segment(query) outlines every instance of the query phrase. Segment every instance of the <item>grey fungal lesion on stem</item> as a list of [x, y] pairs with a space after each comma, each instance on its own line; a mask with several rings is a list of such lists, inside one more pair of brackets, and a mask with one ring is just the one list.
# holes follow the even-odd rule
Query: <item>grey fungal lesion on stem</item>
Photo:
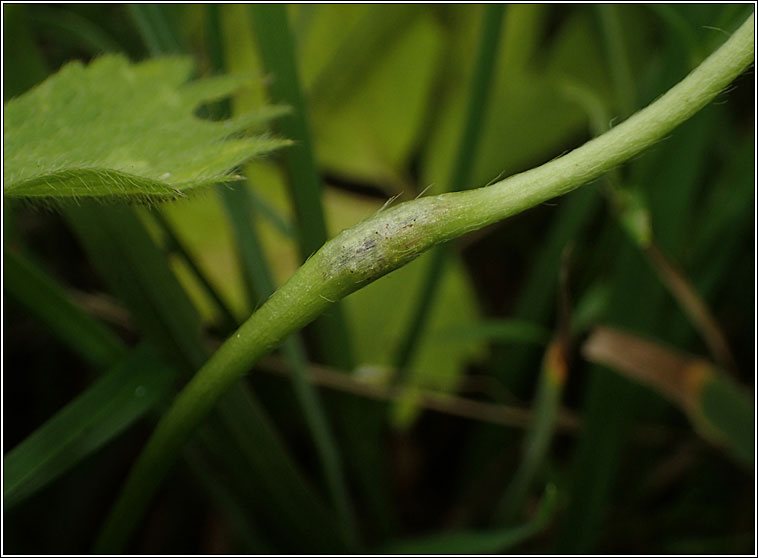
[[357, 288], [382, 276], [406, 264], [431, 247], [443, 240], [442, 229], [447, 219], [448, 212], [452, 210], [450, 201], [443, 196], [434, 196], [404, 203], [392, 208], [383, 210], [366, 220], [342, 232], [326, 244], [318, 253], [322, 271], [322, 278], [326, 281], [335, 280], [348, 286]]

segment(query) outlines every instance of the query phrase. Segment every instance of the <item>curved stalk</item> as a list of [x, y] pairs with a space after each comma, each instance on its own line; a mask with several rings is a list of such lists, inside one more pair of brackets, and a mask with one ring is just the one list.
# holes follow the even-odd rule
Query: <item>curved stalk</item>
[[105, 552], [117, 550], [123, 546], [185, 441], [213, 407], [220, 396], [260, 358], [274, 348], [288, 335], [309, 323], [336, 301], [409, 262], [429, 248], [498, 221], [572, 190], [631, 158], [661, 139], [707, 104], [754, 61], [752, 14], [727, 42], [667, 93], [616, 127], [564, 156], [531, 170], [479, 189], [440, 195], [407, 202], [381, 212], [336, 236], [305, 262], [293, 276], [226, 341], [179, 395], [156, 429], [133, 468], [101, 534], [97, 549]]

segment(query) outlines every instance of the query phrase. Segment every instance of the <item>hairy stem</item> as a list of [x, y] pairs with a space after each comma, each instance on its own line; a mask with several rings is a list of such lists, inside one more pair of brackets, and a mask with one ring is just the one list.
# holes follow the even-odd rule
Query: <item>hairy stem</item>
[[98, 551], [115, 551], [123, 546], [185, 441], [210, 411], [220, 396], [260, 358], [274, 348], [288, 335], [309, 323], [337, 300], [409, 262], [429, 248], [505, 218], [574, 189], [629, 159], [664, 137], [708, 103], [754, 61], [752, 14], [727, 42], [678, 84], [650, 105], [613, 129], [560, 158], [487, 187], [425, 198], [405, 203], [381, 212], [336, 236], [304, 263], [288, 282], [284, 285], [228, 339], [179, 395], [156, 429], [132, 470], [120, 496], [110, 514], [98, 543]]

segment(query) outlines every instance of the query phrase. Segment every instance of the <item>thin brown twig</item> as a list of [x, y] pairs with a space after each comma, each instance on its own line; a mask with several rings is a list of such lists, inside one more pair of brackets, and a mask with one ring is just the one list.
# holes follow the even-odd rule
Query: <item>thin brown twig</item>
[[[518, 428], [525, 428], [532, 422], [533, 414], [531, 410], [514, 406], [479, 401], [439, 392], [425, 391], [418, 391], [418, 405], [425, 409], [469, 419]], [[316, 385], [380, 401], [396, 401], [409, 391], [407, 388], [376, 384], [357, 380], [343, 373], [311, 363], [309, 367], [309, 379]], [[270, 356], [263, 359], [259, 366], [260, 370], [284, 376], [289, 375], [289, 365], [282, 359], [276, 356]], [[581, 422], [572, 412], [564, 410], [559, 413], [556, 427], [563, 432], [575, 432], [580, 428]]]
[[659, 274], [661, 278], [700, 333], [715, 361], [724, 369], [733, 372], [737, 368], [727, 340], [714, 316], [702, 298], [696, 291], [682, 270], [677, 267], [657, 246], [654, 242], [650, 242], [644, 252], [649, 259], [653, 267]]
[[[509, 405], [485, 402], [439, 392], [413, 390], [420, 396], [417, 403], [423, 409], [481, 422], [522, 429], [527, 427], [535, 416], [531, 409]], [[343, 372], [309, 362], [308, 369], [308, 378], [314, 385], [379, 401], [398, 401], [409, 389], [357, 380]], [[647, 445], [670, 444], [671, 440], [680, 437], [682, 432], [661, 424], [639, 424], [631, 440]], [[560, 409], [556, 421], [556, 430], [562, 434], [573, 435], [582, 429], [582, 419], [568, 409]], [[288, 363], [282, 358], [276, 355], [269, 355], [260, 361], [256, 370], [286, 378], [290, 372]]]

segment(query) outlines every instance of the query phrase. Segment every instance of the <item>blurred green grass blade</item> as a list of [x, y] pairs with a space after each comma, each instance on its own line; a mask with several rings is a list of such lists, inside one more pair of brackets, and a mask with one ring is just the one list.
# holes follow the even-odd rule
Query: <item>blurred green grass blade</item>
[[[472, 186], [469, 182], [479, 139], [479, 132], [482, 126], [492, 86], [495, 62], [505, 6], [500, 4], [488, 4], [483, 10], [477, 55], [471, 79], [466, 115], [457, 150], [455, 162], [446, 191], [466, 189]], [[406, 370], [411, 362], [430, 315], [445, 265], [445, 261], [449, 256], [447, 247], [438, 247], [433, 252], [411, 322], [407, 326], [396, 353], [394, 364], [400, 375]], [[403, 379], [399, 376], [396, 381]]]
[[[200, 334], [200, 320], [190, 301], [142, 224], [129, 208], [99, 206], [94, 209], [87, 207], [64, 207], [64, 215], [89, 253], [93, 262], [120, 298], [126, 302], [144, 335], [187, 375], [196, 369], [205, 361], [206, 354]], [[243, 396], [238, 388], [232, 390], [220, 409], [221, 413], [229, 413], [244, 434], [238, 431], [233, 441], [222, 432], [222, 439], [244, 450], [246, 474], [235, 477], [240, 486], [249, 482], [260, 488], [260, 483], [255, 482], [268, 468], [291, 471], [288, 481], [300, 474], [284, 450], [273, 451], [280, 443], [262, 423], [263, 414], [254, 399]], [[306, 502], [315, 502], [313, 494], [307, 489], [295, 489], [285, 484], [273, 484], [269, 488], [275, 500], [291, 499], [293, 505], [307, 509]], [[265, 449], [269, 452], [264, 461], [256, 453]], [[231, 427], [232, 418], [223, 426], [227, 432]], [[233, 412], [224, 407], [234, 404]], [[297, 486], [304, 486], [301, 480]]]
[[755, 463], [755, 406], [747, 391], [739, 387], [725, 375], [714, 373], [705, 382], [701, 389], [699, 398], [700, 410], [706, 428], [717, 441], [726, 446], [727, 450], [750, 471], [754, 471]]
[[611, 286], [607, 283], [602, 281], [598, 281], [589, 286], [577, 301], [575, 307], [572, 312], [570, 329], [572, 337], [576, 338], [584, 334], [587, 330], [601, 319], [606, 314], [611, 294]]
[[455, 554], [466, 555], [489, 554], [499, 554], [518, 545], [543, 531], [546, 527], [555, 509], [557, 492], [554, 486], [548, 485], [539, 508], [532, 519], [524, 525], [504, 529], [489, 531], [462, 531], [430, 536], [423, 538], [397, 542], [383, 549], [383, 554], [398, 554], [402, 555], [423, 554]]
[[290, 238], [294, 238], [294, 228], [290, 220], [282, 214], [279, 210], [274, 207], [262, 196], [252, 189], [250, 192], [251, 203], [255, 212], [268, 222], [282, 235]]
[[549, 343], [551, 335], [550, 330], [536, 323], [525, 320], [511, 319], [505, 319], [499, 320], [494, 319], [480, 321], [471, 325], [452, 328], [439, 332], [439, 340], [450, 338], [462, 339], [487, 340], [495, 342], [524, 343], [543, 347]]
[[352, 545], [358, 544], [359, 536], [353, 507], [349, 494], [341, 454], [317, 390], [309, 381], [307, 367], [308, 362], [304, 346], [298, 336], [292, 336], [284, 341], [283, 350], [292, 367], [294, 389], [314, 441], [332, 500], [337, 510], [346, 539]]
[[487, 4], [483, 11], [480, 36], [475, 65], [471, 79], [466, 117], [464, 123], [464, 127], [460, 138], [454, 167], [446, 191], [456, 191], [471, 188], [470, 177], [475, 160], [479, 139], [479, 135], [489, 102], [493, 79], [493, 70], [496, 61], [497, 47], [499, 41], [505, 8], [503, 4]]
[[[755, 192], [754, 185], [743, 178], [752, 174], [755, 158], [755, 146], [753, 141], [749, 139], [736, 145], [727, 145], [731, 158], [730, 162], [713, 182], [698, 212], [697, 221], [700, 225], [692, 233], [691, 242], [688, 249], [688, 260], [695, 268], [707, 267], [699, 264], [710, 263], [719, 254], [724, 252], [724, 242], [739, 237], [745, 222], [745, 216], [751, 211]], [[723, 139], [729, 142], [729, 137]]]
[[246, 183], [229, 184], [220, 190], [220, 196], [232, 227], [240, 266], [247, 292], [249, 306], [251, 311], [259, 306], [274, 290], [274, 284], [269, 272], [268, 265], [256, 232], [253, 226], [253, 217], [250, 197]]
[[[633, 425], [636, 411], [644, 400], [642, 388], [598, 366], [590, 369], [583, 407], [584, 426], [574, 453], [568, 505], [556, 542], [555, 552], [560, 553], [577, 553], [590, 552], [601, 536], [603, 513], [612, 490], [621, 453]], [[629, 327], [649, 328], [651, 323], [655, 324], [666, 307], [662, 304], [663, 291], [649, 271], [636, 248], [624, 241], [619, 249], [611, 280], [614, 286], [607, 312], [608, 320], [612, 316], [615, 321]], [[638, 304], [644, 299], [645, 305]]]
[[618, 6], [606, 4], [601, 4], [594, 6], [598, 14], [610, 71], [615, 91], [615, 95], [620, 111], [620, 116], [623, 120], [633, 113], [637, 104], [635, 99], [636, 91], [629, 62], [629, 58], [623, 35], [623, 29]]
[[4, 249], [4, 288], [6, 293], [44, 324], [61, 340], [98, 370], [112, 365], [124, 356], [126, 349], [122, 341], [103, 325], [80, 308], [58, 284], [33, 262], [11, 249]]
[[[305, 349], [298, 335], [293, 335], [284, 341], [283, 350], [292, 367], [293, 372], [292, 377], [294, 390], [312, 436], [333, 501], [337, 509], [347, 536], [353, 542], [357, 540], [357, 533], [343, 469], [341, 456], [316, 389], [307, 379], [307, 359]], [[246, 283], [255, 286], [249, 296], [258, 296], [260, 300], [250, 300], [254, 308], [274, 292], [275, 286], [258, 237], [253, 225], [253, 210], [251, 196], [245, 184], [225, 188], [222, 192], [222, 198], [232, 223]]]
[[32, 34], [30, 27], [29, 7], [23, 4], [9, 4], [3, 6], [3, 75], [4, 79], [3, 88], [3, 98], [4, 102], [22, 93], [45, 78], [48, 73], [47, 68]]
[[200, 339], [200, 319], [194, 307], [167, 264], [165, 258], [133, 211], [127, 207], [82, 205], [63, 207], [63, 215], [90, 256], [92, 262], [114, 291], [126, 304], [145, 337], [181, 370], [195, 370], [201, 366], [207, 357]]
[[441, 277], [445, 270], [447, 261], [450, 257], [449, 253], [449, 247], [441, 246], [433, 249], [431, 256], [427, 256], [430, 260], [425, 272], [419, 295], [415, 302], [416, 307], [411, 314], [411, 320], [399, 342], [393, 364], [396, 372], [393, 382], [402, 384], [407, 377], [410, 365], [420, 343], [419, 343], [435, 301], [441, 282]]
[[392, 6], [372, 4], [366, 6], [365, 10], [336, 50], [314, 78], [309, 90], [310, 99], [316, 102], [322, 99], [345, 99], [355, 92], [355, 83], [361, 82], [376, 64], [376, 58], [382, 55], [386, 46], [391, 44], [401, 36], [414, 21], [420, 10], [418, 5], [408, 4], [396, 4]]
[[672, 6], [665, 4], [647, 4], [646, 7], [652, 11], [659, 17], [669, 30], [678, 36], [679, 42], [687, 51], [690, 67], [694, 69], [704, 58], [701, 47], [698, 42], [697, 37], [688, 21], [681, 16]]
[[671, 255], [680, 254], [689, 243], [691, 230], [696, 229], [694, 218], [700, 177], [705, 175], [708, 151], [713, 148], [710, 142], [715, 125], [718, 121], [718, 106], [710, 106], [682, 125], [672, 140], [664, 143], [660, 149], [640, 161], [640, 171], [645, 173], [645, 178], [633, 181], [639, 184], [645, 184], [651, 213], [651, 219], [655, 226], [656, 238], [662, 250]]
[[262, 530], [246, 508], [241, 503], [234, 493], [234, 489], [221, 481], [224, 475], [223, 471], [214, 470], [202, 453], [194, 450], [194, 448], [186, 448], [185, 452], [193, 472], [197, 475], [206, 486], [219, 509], [226, 519], [237, 537], [241, 552], [251, 554], [265, 554], [270, 555], [274, 553], [274, 549], [268, 542]]
[[237, 322], [232, 311], [219, 293], [199, 266], [195, 259], [178, 236], [171, 225], [160, 211], [156, 209], [149, 214], [159, 226], [165, 238], [165, 243], [168, 250], [177, 253], [189, 268], [200, 283], [207, 294], [221, 314], [225, 328], [230, 331], [236, 327]]
[[[535, 258], [530, 265], [511, 318], [536, 323], [547, 323], [549, 314], [555, 302], [555, 282], [560, 268], [561, 254], [570, 241], [580, 235], [600, 207], [600, 198], [592, 187], [585, 187], [566, 196], [562, 201], [557, 216], [555, 216]], [[516, 394], [523, 395], [533, 378], [529, 364], [536, 355], [534, 350], [528, 347], [509, 344], [495, 349], [493, 361], [496, 375], [503, 379]]]
[[[264, 66], [274, 77], [269, 88], [272, 99], [292, 107], [293, 112], [279, 121], [278, 128], [284, 136], [296, 142], [283, 155], [284, 164], [287, 171], [294, 210], [297, 218], [297, 235], [301, 259], [305, 259], [318, 250], [327, 239], [321, 194], [321, 181], [316, 166], [310, 133], [307, 122], [307, 112], [296, 69], [294, 43], [290, 29], [285, 5], [258, 4], [250, 6], [250, 15]], [[316, 325], [322, 353], [328, 363], [346, 370], [352, 369], [353, 361], [349, 332], [341, 305], [335, 305], [330, 311], [316, 321]]]
[[174, 8], [173, 6], [154, 4], [140, 4], [127, 4], [128, 11], [151, 54], [155, 56], [163, 54], [182, 54], [185, 50], [178, 30], [174, 24], [175, 19], [169, 16], [166, 10]]
[[[219, 195], [231, 223], [236, 246], [238, 263], [248, 299], [248, 306], [252, 312], [273, 291], [274, 287], [263, 252], [252, 224], [251, 202], [246, 184], [237, 184], [229, 183], [219, 190]], [[212, 69], [217, 72], [222, 72], [225, 67], [219, 13], [219, 6], [210, 4], [206, 9], [207, 19], [208, 50]], [[222, 101], [216, 109], [220, 116], [227, 117], [231, 114], [230, 102]]]
[[535, 418], [525, 436], [521, 461], [508, 487], [498, 510], [500, 522], [508, 522], [516, 518], [523, 505], [524, 500], [547, 454], [556, 424], [568, 368], [565, 340], [557, 336], [546, 349], [536, 395], [533, 406]]
[[298, 239], [301, 257], [305, 259], [320, 248], [327, 238], [321, 195], [321, 183], [313, 155], [305, 102], [301, 91], [295, 63], [295, 53], [285, 5], [251, 5], [250, 10], [252, 23], [266, 70], [274, 75], [270, 85], [271, 98], [292, 107], [293, 112], [278, 122], [278, 129], [297, 143], [283, 155], [289, 177], [292, 197], [298, 224]]
[[230, 458], [228, 453], [221, 455], [238, 478], [252, 475], [251, 483], [239, 483], [238, 490], [253, 501], [261, 500], [267, 504], [257, 513], [269, 515], [273, 522], [269, 526], [278, 530], [284, 535], [298, 540], [292, 542], [301, 552], [311, 548], [316, 548], [343, 552], [350, 548], [351, 541], [332, 513], [314, 493], [312, 489], [305, 481], [268, 418], [261, 410], [251, 391], [242, 385], [240, 389], [232, 390], [224, 396], [218, 411], [220, 417], [243, 459]]
[[141, 346], [130, 354], [103, 377], [52, 417], [14, 449], [4, 459], [4, 506], [7, 511], [61, 475], [114, 438], [149, 410], [169, 392], [176, 373], [160, 360], [145, 346]]
[[79, 44], [94, 54], [99, 54], [111, 52], [119, 52], [121, 48], [106, 32], [93, 22], [72, 10], [68, 9], [61, 9], [37, 8], [31, 12], [30, 18], [36, 26], [46, 28], [58, 37], [69, 35]]

